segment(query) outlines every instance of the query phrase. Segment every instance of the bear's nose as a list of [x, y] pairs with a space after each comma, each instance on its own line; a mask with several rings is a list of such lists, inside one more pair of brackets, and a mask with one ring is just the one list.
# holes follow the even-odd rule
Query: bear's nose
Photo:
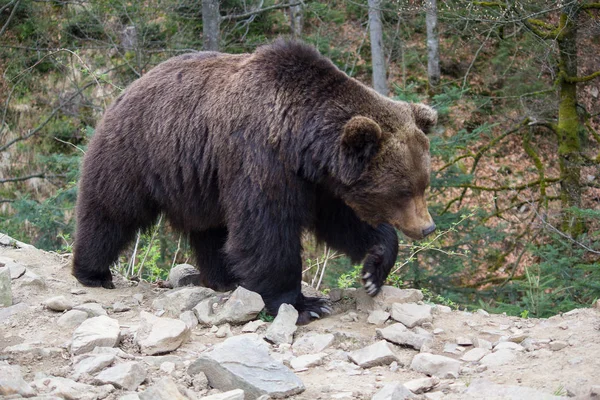
[[433, 224], [422, 230], [423, 237], [425, 237], [427, 236], [436, 230], [436, 226], [435, 223], [431, 223]]

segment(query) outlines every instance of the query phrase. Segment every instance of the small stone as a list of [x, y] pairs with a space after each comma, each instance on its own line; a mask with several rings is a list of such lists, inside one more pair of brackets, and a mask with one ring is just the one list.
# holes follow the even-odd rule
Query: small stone
[[482, 309], [478, 309], [476, 312], [477, 314], [483, 316], [488, 317], [491, 315], [488, 312]]
[[492, 343], [484, 339], [479, 338], [475, 338], [473, 341], [474, 346], [480, 348], [482, 348], [490, 350], [493, 348]]
[[313, 354], [302, 355], [294, 358], [290, 361], [290, 365], [293, 369], [298, 371], [323, 364], [323, 360], [328, 355], [325, 353], [319, 353]]
[[215, 334], [216, 337], [219, 338], [224, 338], [233, 336], [230, 325], [229, 324], [225, 324], [221, 326], [220, 326], [218, 330]]
[[122, 350], [118, 348], [108, 347], [103, 347], [99, 346], [101, 347], [96, 347], [92, 352], [92, 354], [110, 354], [123, 359], [133, 359], [135, 358], [131, 355], [126, 353]]
[[260, 320], [255, 320], [247, 323], [243, 326], [241, 332], [244, 333], [253, 333], [257, 331], [258, 329], [266, 324], [264, 321]]
[[293, 335], [297, 329], [296, 322], [298, 318], [298, 311], [291, 305], [283, 303], [280, 307], [277, 315], [267, 330], [265, 335], [265, 339], [270, 342], [276, 344], [287, 343], [291, 344], [293, 340]]
[[164, 294], [153, 301], [152, 306], [155, 310], [164, 310], [166, 315], [170, 317], [178, 317], [183, 311], [191, 310], [202, 301], [214, 295], [215, 293], [212, 289], [201, 287], [184, 287], [169, 291]]
[[67, 328], [71, 328], [79, 326], [80, 324], [88, 318], [88, 314], [85, 312], [77, 310], [70, 310], [63, 314], [58, 318], [56, 322], [58, 326]]
[[112, 306], [113, 312], [118, 313], [125, 312], [131, 310], [131, 307], [122, 302], [115, 302]]
[[119, 388], [123, 388], [134, 392], [138, 387], [146, 378], [147, 372], [139, 362], [126, 362], [107, 369], [101, 372], [96, 376], [95, 381], [102, 384], [112, 384]]
[[9, 269], [6, 267], [2, 267], [0, 270], [0, 307], [7, 307], [12, 306], [13, 302], [13, 298], [11, 284], [11, 278]]
[[166, 361], [162, 363], [161, 363], [159, 368], [160, 370], [161, 371], [166, 373], [170, 375], [174, 372], [176, 367], [174, 362]]
[[73, 307], [73, 309], [86, 312], [87, 313], [89, 317], [106, 316], [108, 315], [106, 311], [101, 304], [93, 302], [91, 303], [84, 303]]
[[363, 368], [368, 368], [380, 365], [388, 365], [394, 361], [399, 361], [397, 357], [393, 352], [388, 342], [384, 340], [381, 340], [367, 347], [354, 351], [349, 354], [349, 359], [356, 364]]
[[178, 319], [166, 318], [160, 318], [144, 311], [140, 313], [140, 324], [136, 334], [135, 341], [140, 347], [141, 354], [151, 355], [173, 351], [179, 347], [189, 336], [190, 330], [184, 322]]
[[24, 266], [13, 259], [8, 257], [0, 257], [0, 267], [4, 267], [8, 268], [10, 275], [11, 281], [19, 278], [25, 274], [26, 270], [25, 266]]
[[404, 346], [410, 346], [420, 351], [425, 343], [432, 340], [432, 335], [423, 329], [421, 333], [417, 333], [409, 330], [402, 324], [396, 323], [385, 328], [376, 330], [377, 336], [393, 343]]
[[68, 299], [63, 296], [57, 296], [47, 299], [44, 303], [45, 307], [51, 310], [56, 311], [60, 311], [71, 310], [73, 307], [73, 303]]
[[384, 385], [383, 388], [374, 395], [371, 400], [400, 400], [411, 399], [414, 397], [411, 391], [402, 384], [397, 382]]
[[74, 376], [77, 380], [81, 375], [86, 374], [92, 375], [111, 365], [114, 361], [116, 357], [111, 354], [83, 354], [74, 358], [73, 362]]
[[455, 343], [445, 343], [443, 348], [443, 352], [445, 353], [454, 354], [458, 354], [462, 353], [463, 348], [459, 346]]
[[450, 307], [438, 304], [434, 306], [432, 311], [437, 314], [444, 314], [451, 313], [452, 311], [452, 309]]
[[600, 385], [592, 385], [590, 389], [590, 397], [600, 397]]
[[137, 294], [132, 295], [132, 297], [138, 304], [142, 304], [142, 303], [144, 299], [144, 295], [140, 293], [135, 293]]
[[[216, 394], [204, 397], [202, 397], [202, 400], [244, 400], [245, 394], [243, 390], [239, 389], [229, 391], [222, 393]], [[255, 400], [268, 400], [271, 398], [268, 396], [261, 396]]]
[[411, 363], [410, 368], [418, 372], [421, 372], [432, 376], [436, 376], [440, 378], [458, 378], [460, 371], [461, 363], [458, 361], [448, 357], [426, 353], [418, 353], [413, 359]]
[[389, 311], [394, 303], [415, 303], [423, 299], [423, 295], [421, 291], [414, 289], [402, 289], [387, 285], [382, 287], [379, 293], [374, 297], [369, 296], [363, 288], [359, 289], [355, 291], [356, 307], [358, 311], [368, 312], [376, 309], [380, 309], [385, 311]]
[[182, 312], [179, 317], [179, 319], [183, 321], [190, 330], [196, 328], [198, 324], [198, 320], [195, 314], [192, 310], [189, 310]]
[[517, 358], [515, 351], [507, 349], [501, 349], [485, 356], [480, 360], [480, 364], [490, 367], [494, 367], [511, 363]]
[[433, 330], [433, 334], [435, 335], [439, 335], [445, 332], [445, 330], [440, 328], [437, 328]]
[[458, 345], [463, 346], [471, 346], [473, 345], [473, 341], [469, 338], [465, 337], [457, 337], [456, 342]]
[[430, 377], [426, 378], [415, 379], [407, 382], [406, 381], [403, 385], [413, 393], [416, 394], [420, 394], [431, 391], [434, 387], [438, 385], [440, 381], [437, 377]]
[[71, 345], [71, 353], [74, 355], [90, 352], [97, 346], [104, 346], [113, 347], [117, 345], [119, 341], [120, 331], [118, 321], [106, 316], [100, 316], [85, 320], [74, 332]]
[[329, 298], [331, 302], [337, 302], [341, 300], [343, 296], [343, 289], [335, 288], [333, 289], [331, 289], [329, 293]]
[[352, 311], [351, 311], [346, 314], [341, 316], [340, 319], [341, 322], [345, 322], [349, 323], [354, 322], [358, 322], [359, 319], [358, 314]]
[[164, 377], [143, 392], [139, 394], [140, 400], [188, 400], [178, 389], [174, 381], [170, 378]]
[[476, 362], [480, 360], [485, 356], [489, 354], [491, 352], [487, 349], [481, 348], [473, 348], [464, 354], [461, 358], [462, 361], [471, 362]]
[[566, 341], [558, 340], [554, 340], [556, 341], [552, 341], [549, 345], [550, 350], [554, 351], [558, 351], [563, 349], [564, 348], [569, 346], [569, 345]]
[[371, 311], [367, 320], [368, 323], [373, 324], [379, 326], [385, 324], [385, 322], [389, 319], [390, 315], [388, 312], [381, 310], [373, 310], [375, 311]]
[[70, 291], [71, 294], [74, 295], [82, 295], [87, 293], [87, 291], [85, 289], [81, 288], [72, 288]]
[[526, 339], [528, 338], [528, 334], [524, 333], [517, 333], [508, 337], [508, 341], [515, 343], [521, 343]]
[[62, 399], [75, 399], [79, 400], [96, 399], [105, 399], [115, 388], [111, 385], [94, 386], [77, 382], [67, 378], [50, 376], [34, 380], [32, 384], [39, 392], [52, 396], [55, 396]]
[[225, 303], [219, 313], [219, 317], [224, 321], [233, 324], [240, 324], [254, 319], [265, 306], [264, 302], [260, 294], [248, 290], [240, 286], [234, 290], [229, 298]]
[[525, 351], [524, 347], [520, 345], [513, 342], [500, 342], [495, 346], [493, 351], [495, 352], [501, 350], [502, 350]]
[[393, 319], [403, 324], [408, 328], [412, 328], [425, 322], [432, 322], [432, 317], [431, 313], [432, 307], [428, 305], [394, 303], [392, 307], [391, 316]]
[[0, 365], [0, 395], [4, 396], [17, 395], [25, 397], [31, 397], [35, 395], [35, 392], [32, 388], [23, 378], [19, 366], [7, 365]]
[[311, 354], [323, 352], [327, 348], [331, 346], [335, 340], [335, 336], [332, 334], [318, 334], [314, 332], [308, 332], [300, 337], [294, 341], [292, 348], [295, 354], [299, 355], [306, 354]]
[[189, 264], [178, 264], [171, 269], [168, 276], [168, 282], [171, 284], [172, 288], [176, 288], [188, 286], [202, 286], [201, 276], [198, 269], [193, 266]]

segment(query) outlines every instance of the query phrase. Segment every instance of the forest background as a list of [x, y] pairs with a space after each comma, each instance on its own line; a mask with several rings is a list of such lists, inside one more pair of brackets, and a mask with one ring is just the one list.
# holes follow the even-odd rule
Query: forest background
[[[398, 100], [427, 102], [439, 111], [439, 124], [431, 138], [434, 167], [428, 201], [439, 230], [429, 240], [411, 243], [403, 240], [390, 283], [402, 287], [422, 288], [431, 300], [516, 315], [544, 317], [595, 301], [600, 295], [600, 3], [580, 1], [480, 1], [332, 0], [323, 2], [295, 0], [89, 0], [0, 0], [0, 231], [41, 248], [66, 254], [72, 251], [75, 205], [80, 162], [97, 121], [110, 103], [133, 81], [158, 63], [177, 54], [205, 49], [234, 53], [248, 52], [281, 36], [300, 38], [316, 47], [347, 74]], [[195, 261], [184, 236], [174, 232], [162, 217], [148, 232], [141, 232], [113, 268], [132, 279], [164, 280], [173, 264]], [[360, 266], [352, 266], [346, 257], [317, 243], [308, 233], [304, 239], [305, 281], [319, 289], [356, 286]]]

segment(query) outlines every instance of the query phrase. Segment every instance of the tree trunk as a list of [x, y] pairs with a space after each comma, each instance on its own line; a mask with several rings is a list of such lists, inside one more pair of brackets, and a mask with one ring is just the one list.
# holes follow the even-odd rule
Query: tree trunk
[[300, 5], [290, 7], [289, 11], [290, 15], [290, 21], [292, 37], [295, 39], [301, 38], [303, 25], [303, 11], [301, 3]]
[[[579, 132], [580, 125], [577, 110], [577, 83], [567, 79], [577, 77], [577, 27], [576, 23], [579, 4], [572, 3], [562, 9], [561, 22], [562, 30], [558, 38], [559, 60], [559, 99], [558, 122], [558, 151], [560, 167], [561, 187], [560, 195], [563, 209], [571, 207], [581, 207], [581, 187], [580, 183], [581, 169], [581, 155], [582, 147]], [[571, 213], [565, 212], [562, 222], [562, 229], [575, 237], [584, 231], [583, 221], [579, 218], [572, 217]]]
[[388, 89], [386, 77], [386, 72], [385, 59], [383, 45], [383, 35], [381, 17], [381, 0], [368, 0], [369, 10], [369, 24], [371, 48], [373, 75], [373, 86], [376, 91], [384, 96], [388, 96]]
[[203, 50], [208, 51], [219, 51], [220, 31], [220, 24], [221, 18], [219, 10], [219, 0], [202, 0], [202, 9], [203, 31]]
[[431, 94], [435, 93], [440, 81], [439, 49], [439, 41], [437, 24], [438, 20], [437, 15], [437, 4], [436, 0], [425, 0], [426, 12], [427, 47], [428, 51], [428, 75], [429, 89]]

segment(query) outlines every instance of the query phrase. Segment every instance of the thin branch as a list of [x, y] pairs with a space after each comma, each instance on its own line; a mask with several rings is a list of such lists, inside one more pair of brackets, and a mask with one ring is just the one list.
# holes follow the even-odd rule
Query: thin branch
[[2, 36], [10, 23], [14, 15], [15, 14], [21, 0], [17, 0], [15, 5], [14, 5], [10, 15], [9, 16], [6, 22], [0, 31], [0, 36]]
[[297, 2], [295, 3], [279, 4], [244, 13], [240, 14], [235, 14], [223, 16], [221, 17], [221, 21], [228, 21], [236, 19], [242, 19], [250, 17], [260, 13], [272, 10], [292, 7], [304, 4], [301, 2]]
[[477, 185], [465, 184], [457, 185], [456, 187], [475, 190], [495, 192], [499, 191], [512, 190], [518, 191], [530, 188], [541, 184], [542, 182], [547, 183], [554, 183], [562, 181], [560, 178], [548, 178], [543, 180], [540, 179], [517, 186], [508, 185], [497, 187], [493, 187], [481, 186]]
[[580, 77], [577, 77], [563, 76], [563, 78], [566, 82], [571, 83], [577, 83], [586, 82], [594, 79], [598, 77], [600, 77], [600, 71], [597, 71], [593, 73], [592, 74]]
[[38, 174], [34, 174], [26, 176], [20, 177], [10, 178], [0, 179], [0, 184], [5, 183], [16, 182], [23, 181], [36, 178], [44, 178], [46, 177], [45, 173], [36, 173]]

